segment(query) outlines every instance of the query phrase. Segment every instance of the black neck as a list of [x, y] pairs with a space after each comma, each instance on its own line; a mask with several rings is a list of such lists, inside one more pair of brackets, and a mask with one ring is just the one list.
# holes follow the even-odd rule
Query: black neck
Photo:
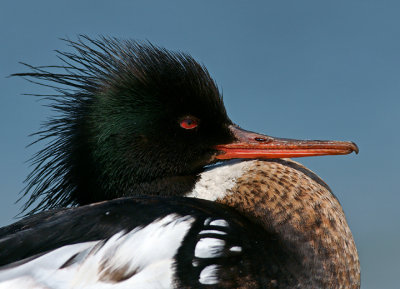
[[129, 196], [141, 196], [145, 195], [168, 196], [182, 196], [192, 190], [199, 177], [195, 175], [190, 175], [186, 176], [175, 176], [153, 179], [155, 180], [144, 182], [134, 182], [131, 186], [122, 188], [115, 190], [106, 190], [99, 188], [98, 190], [86, 189], [85, 185], [77, 187], [77, 189], [71, 193], [71, 197], [76, 204], [82, 205]]

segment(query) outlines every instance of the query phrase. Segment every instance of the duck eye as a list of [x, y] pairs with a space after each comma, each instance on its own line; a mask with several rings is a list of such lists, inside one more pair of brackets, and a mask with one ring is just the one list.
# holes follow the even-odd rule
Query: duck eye
[[186, 130], [190, 130], [196, 128], [198, 126], [198, 122], [197, 118], [193, 117], [185, 117], [181, 120], [180, 121], [180, 127], [186, 129]]

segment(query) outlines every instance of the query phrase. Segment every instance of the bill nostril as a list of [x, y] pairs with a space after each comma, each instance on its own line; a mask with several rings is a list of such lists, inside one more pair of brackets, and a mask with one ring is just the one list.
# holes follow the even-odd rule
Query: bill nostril
[[264, 138], [257, 137], [253, 139], [257, 140], [256, 141], [260, 142], [264, 142], [267, 140]]

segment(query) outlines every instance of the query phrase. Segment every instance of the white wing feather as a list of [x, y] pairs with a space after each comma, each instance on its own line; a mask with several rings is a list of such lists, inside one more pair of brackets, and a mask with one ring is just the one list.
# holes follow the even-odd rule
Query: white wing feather
[[[0, 289], [12, 288], [17, 289], [25, 289], [29, 288], [36, 289], [101, 289], [116, 288], [120, 289], [143, 288], [173, 288], [174, 262], [174, 257], [189, 229], [194, 221], [194, 217], [171, 214], [144, 227], [137, 228], [128, 233], [122, 232], [116, 234], [106, 241], [95, 241], [65, 246], [50, 252], [33, 260], [18, 266], [0, 271]], [[68, 266], [62, 266], [69, 260]]]

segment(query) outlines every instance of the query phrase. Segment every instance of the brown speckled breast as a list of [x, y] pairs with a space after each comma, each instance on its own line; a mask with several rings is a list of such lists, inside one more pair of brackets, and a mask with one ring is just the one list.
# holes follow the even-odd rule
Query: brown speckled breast
[[299, 280], [296, 288], [348, 288], [355, 289], [360, 287], [360, 268], [357, 250], [343, 211], [339, 202], [325, 183], [315, 174], [300, 164], [288, 159], [278, 159], [274, 160], [262, 160], [252, 161], [247, 173], [238, 178], [236, 184], [226, 196], [217, 201], [235, 208], [254, 221], [260, 224], [267, 230], [277, 234], [287, 248], [291, 248], [301, 255], [302, 265], [310, 271], [313, 280], [305, 281]]

